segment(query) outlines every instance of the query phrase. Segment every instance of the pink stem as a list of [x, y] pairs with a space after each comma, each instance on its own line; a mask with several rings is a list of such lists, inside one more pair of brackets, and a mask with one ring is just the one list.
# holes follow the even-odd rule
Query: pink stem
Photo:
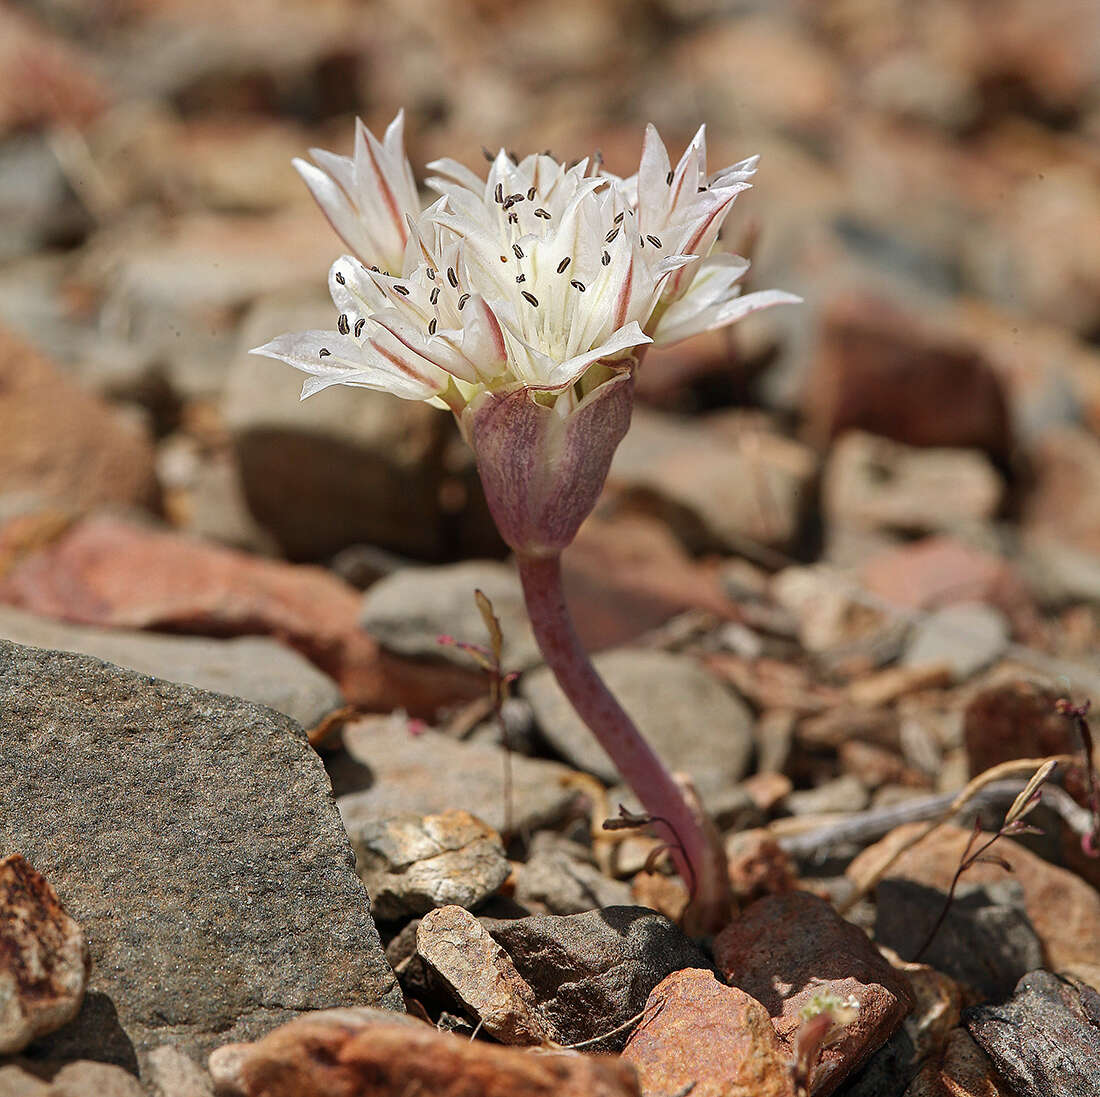
[[692, 890], [692, 922], [704, 932], [714, 932], [729, 916], [729, 883], [725, 861], [665, 766], [595, 670], [576, 633], [564, 597], [560, 556], [518, 556], [518, 566], [532, 627], [544, 659], [576, 711], [596, 737], [649, 815], [660, 818], [653, 823], [660, 837], [667, 842], [677, 871]]

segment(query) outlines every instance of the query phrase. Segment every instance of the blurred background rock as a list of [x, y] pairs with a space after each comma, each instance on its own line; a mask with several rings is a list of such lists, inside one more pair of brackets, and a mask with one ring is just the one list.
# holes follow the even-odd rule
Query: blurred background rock
[[[645, 408], [614, 469], [598, 530], [575, 554], [575, 589], [591, 589], [611, 519], [656, 519], [688, 555], [743, 553], [772, 570], [793, 558], [859, 567], [931, 534], [1021, 564], [1045, 607], [1100, 603], [1100, 6], [1087, 0], [498, 0], [29, 0], [0, 5], [0, 521], [0, 575], [78, 517], [108, 505], [248, 553], [328, 564], [359, 588], [403, 566], [504, 554], [483, 504], [472, 463], [446, 415], [366, 391], [328, 391], [299, 406], [295, 373], [245, 351], [281, 331], [332, 324], [324, 273], [341, 248], [289, 163], [313, 144], [348, 152], [357, 113], [377, 132], [404, 106], [413, 170], [444, 153], [478, 168], [483, 145], [577, 157], [600, 150], [612, 172], [635, 170], [644, 123], [655, 121], [675, 155], [706, 121], [712, 169], [760, 152], [756, 188], [738, 201], [725, 242], [755, 259], [751, 285], [798, 291], [807, 304], [758, 314], [736, 328], [649, 356], [639, 382]], [[690, 591], [669, 607], [699, 606]]]

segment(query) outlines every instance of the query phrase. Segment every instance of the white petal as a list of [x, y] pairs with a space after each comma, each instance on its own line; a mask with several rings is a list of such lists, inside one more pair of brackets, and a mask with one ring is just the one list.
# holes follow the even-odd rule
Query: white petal
[[751, 293], [714, 304], [679, 320], [671, 316], [672, 308], [667, 311], [658, 324], [653, 337], [656, 345], [667, 345], [678, 342], [693, 335], [727, 326], [749, 314], [775, 305], [801, 303], [802, 297], [779, 290], [766, 290]]
[[637, 180], [637, 205], [640, 219], [639, 223], [640, 231], [659, 233], [666, 223], [670, 199], [668, 178], [671, 173], [671, 166], [666, 148], [655, 127], [650, 123], [646, 127]]
[[[353, 253], [362, 257], [371, 249], [371, 239], [364, 230], [357, 214], [343, 188], [326, 172], [302, 159], [294, 159], [293, 164], [311, 192], [315, 200], [334, 230]], [[314, 150], [315, 154], [322, 150]]]
[[336, 332], [315, 330], [283, 335], [249, 352], [283, 361], [317, 378], [303, 387], [303, 398], [331, 384], [350, 384], [388, 392], [406, 399], [422, 400], [441, 392], [446, 385], [426, 374], [407, 367], [396, 356], [383, 353], [369, 344], [360, 345], [353, 339]]
[[445, 193], [440, 184], [456, 185], [480, 196], [484, 189], [486, 182], [465, 166], [450, 158], [442, 158], [426, 164], [428, 170], [437, 172], [441, 178], [429, 177], [425, 184], [441, 193]]
[[620, 354], [624, 351], [652, 342], [651, 338], [645, 334], [635, 321], [617, 331], [603, 344], [554, 366], [540, 384], [532, 384], [532, 388], [553, 390], [564, 388], [576, 381], [593, 362]]

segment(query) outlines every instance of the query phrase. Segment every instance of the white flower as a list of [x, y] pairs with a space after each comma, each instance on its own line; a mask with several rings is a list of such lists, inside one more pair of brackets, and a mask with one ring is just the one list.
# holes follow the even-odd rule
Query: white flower
[[[626, 181], [585, 160], [569, 168], [547, 155], [531, 155], [517, 162], [501, 151], [484, 179], [450, 159], [435, 161], [428, 183], [441, 197], [422, 213], [403, 145], [403, 116], [398, 114], [381, 143], [359, 122], [353, 159], [313, 150], [318, 166], [295, 162], [332, 224], [354, 253], [334, 263], [328, 284], [340, 318], [336, 330], [283, 335], [253, 352], [283, 360], [308, 374], [302, 398], [335, 384], [366, 387], [451, 408], [476, 451], [493, 514], [510, 544], [542, 547], [569, 543], [582, 501], [592, 506], [614, 449], [629, 423], [632, 372], [646, 344], [671, 342], [732, 322], [752, 310], [799, 299], [776, 290], [739, 296], [746, 260], [712, 251], [724, 218], [756, 168], [752, 159], [707, 177], [704, 130], [698, 132], [674, 170], [654, 127], [646, 131], [639, 174]], [[594, 455], [588, 436], [605, 434]], [[593, 491], [577, 486], [598, 477]], [[563, 491], [575, 502], [563, 510]], [[500, 500], [519, 491], [524, 500]]]
[[407, 216], [419, 214], [421, 208], [415, 180], [404, 150], [404, 114], [401, 110], [386, 131], [381, 142], [357, 119], [353, 158], [343, 157], [321, 149], [311, 149], [310, 153], [318, 166], [296, 158], [293, 163], [337, 233], [354, 254], [366, 262], [394, 268], [400, 263], [408, 236]]

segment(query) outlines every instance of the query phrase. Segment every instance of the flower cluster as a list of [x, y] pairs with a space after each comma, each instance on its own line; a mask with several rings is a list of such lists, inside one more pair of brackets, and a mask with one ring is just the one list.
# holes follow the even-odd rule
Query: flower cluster
[[[489, 501], [504, 537], [517, 549], [550, 550], [569, 542], [577, 524], [554, 499], [596, 496], [614, 448], [629, 424], [633, 369], [646, 345], [668, 343], [731, 323], [754, 310], [799, 299], [774, 289], [741, 295], [739, 283], [749, 264], [741, 257], [713, 250], [724, 219], [756, 169], [755, 157], [708, 176], [702, 127], [674, 168], [654, 127], [647, 128], [638, 174], [626, 180], [607, 173], [597, 159], [566, 166], [544, 153], [517, 160], [502, 151], [492, 162], [485, 180], [452, 159], [433, 162], [427, 184], [439, 197], [423, 210], [404, 150], [402, 113], [379, 141], [360, 121], [352, 158], [313, 149], [314, 163], [294, 162], [319, 204], [351, 252], [334, 263], [328, 283], [338, 314], [337, 329], [284, 335], [256, 350], [308, 373], [302, 398], [335, 384], [366, 387], [452, 409], [477, 455]], [[605, 439], [584, 453], [570, 448], [580, 433]], [[557, 470], [552, 487], [543, 482], [548, 466]]]
[[568, 168], [544, 153], [517, 162], [501, 151], [484, 180], [452, 159], [433, 162], [427, 185], [443, 197], [422, 211], [403, 143], [403, 116], [399, 113], [380, 143], [360, 121], [352, 158], [312, 149], [315, 164], [294, 162], [331, 223], [353, 254], [339, 259], [330, 272], [330, 289], [340, 317], [337, 331], [285, 335], [257, 350], [309, 373], [303, 397], [337, 383], [380, 389], [411, 399], [437, 399], [452, 407], [464, 407], [479, 386], [499, 387], [513, 381], [555, 394], [567, 391], [594, 362], [615, 363], [648, 342], [668, 343], [733, 322], [753, 310], [799, 299], [777, 290], [740, 295], [738, 281], [749, 266], [740, 256], [711, 252], [725, 217], [755, 171], [756, 157], [707, 176], [704, 132], [701, 128], [674, 169], [654, 127], [647, 128], [639, 174], [625, 181], [584, 160]]

